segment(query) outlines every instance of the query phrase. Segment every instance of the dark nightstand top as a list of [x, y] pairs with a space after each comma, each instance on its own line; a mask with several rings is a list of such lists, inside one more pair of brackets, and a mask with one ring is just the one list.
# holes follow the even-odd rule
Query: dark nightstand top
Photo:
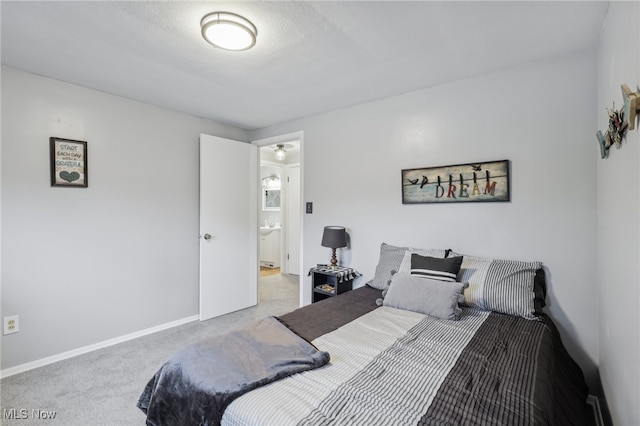
[[308, 276], [315, 272], [336, 276], [339, 282], [346, 280], [352, 280], [362, 275], [356, 270], [352, 268], [344, 267], [332, 267], [329, 265], [319, 265], [315, 267], [312, 267], [309, 271]]

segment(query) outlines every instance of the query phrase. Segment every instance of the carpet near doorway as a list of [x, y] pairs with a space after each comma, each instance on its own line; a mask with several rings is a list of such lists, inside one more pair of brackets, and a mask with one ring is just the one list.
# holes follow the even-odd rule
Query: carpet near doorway
[[[145, 416], [136, 406], [137, 400], [148, 381], [169, 357], [184, 346], [224, 333], [239, 326], [262, 318], [268, 315], [281, 315], [299, 307], [298, 276], [277, 274], [260, 279], [258, 305], [206, 321], [196, 321], [45, 366], [2, 379], [0, 383], [0, 424], [25, 426], [46, 424], [66, 426], [114, 426], [145, 425]], [[36, 418], [38, 413], [55, 412], [55, 417], [45, 420]], [[17, 409], [14, 413], [19, 417], [24, 409], [27, 418], [7, 418], [12, 409]]]

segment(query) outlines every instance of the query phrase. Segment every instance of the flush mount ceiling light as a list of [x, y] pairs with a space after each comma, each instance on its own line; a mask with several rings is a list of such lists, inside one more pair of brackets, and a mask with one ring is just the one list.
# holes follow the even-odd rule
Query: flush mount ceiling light
[[275, 152], [275, 157], [276, 159], [281, 161], [285, 159], [286, 157], [286, 152], [283, 144], [278, 144], [277, 147], [274, 152]]
[[257, 29], [249, 20], [239, 15], [228, 12], [214, 12], [204, 16], [201, 21], [201, 34], [206, 41], [215, 47], [232, 51], [240, 51], [249, 49], [255, 45], [257, 34]]

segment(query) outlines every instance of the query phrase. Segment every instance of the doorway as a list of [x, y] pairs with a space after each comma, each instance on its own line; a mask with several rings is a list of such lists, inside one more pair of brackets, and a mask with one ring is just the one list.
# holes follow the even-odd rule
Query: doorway
[[302, 132], [252, 142], [259, 147], [259, 184], [260, 199], [258, 203], [259, 245], [258, 263], [260, 267], [258, 286], [258, 303], [275, 298], [294, 298], [300, 306], [302, 302], [300, 289], [303, 279], [301, 272], [302, 224], [302, 197], [301, 193], [302, 163]]

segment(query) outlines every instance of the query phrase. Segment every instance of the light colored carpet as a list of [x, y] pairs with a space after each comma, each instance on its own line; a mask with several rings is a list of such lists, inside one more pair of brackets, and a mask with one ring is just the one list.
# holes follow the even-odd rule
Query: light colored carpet
[[[136, 406], [137, 400], [147, 382], [170, 356], [185, 345], [223, 333], [240, 325], [271, 315], [280, 315], [299, 307], [298, 276], [288, 275], [273, 275], [260, 279], [259, 305], [203, 322], [196, 321], [36, 369], [5, 378], [0, 383], [0, 408], [0, 425], [41, 425], [45, 424], [69, 426], [103, 425], [112, 426], [145, 425], [145, 416]], [[55, 418], [46, 420], [34, 418], [38, 409], [44, 412], [55, 411]], [[10, 409], [17, 409], [16, 416], [22, 416], [20, 410], [26, 409], [27, 419], [8, 419]]]

